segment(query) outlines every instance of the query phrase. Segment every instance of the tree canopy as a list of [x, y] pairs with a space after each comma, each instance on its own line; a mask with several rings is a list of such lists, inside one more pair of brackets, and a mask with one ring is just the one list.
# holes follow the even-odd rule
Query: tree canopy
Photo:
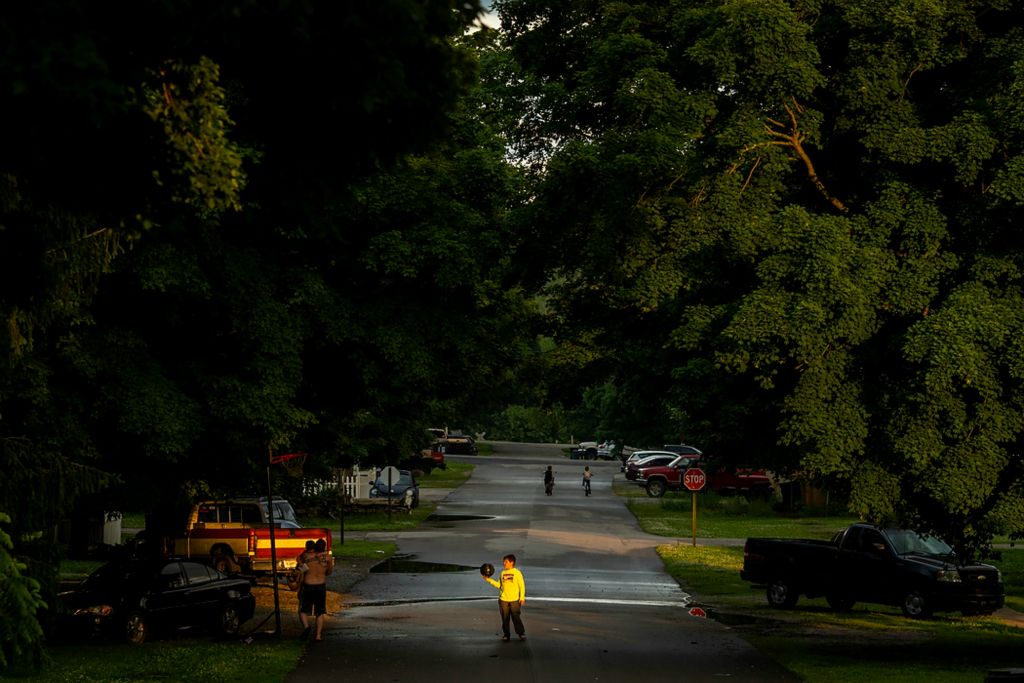
[[11, 6], [0, 17], [0, 268], [0, 468], [0, 565], [21, 612], [0, 617], [4, 662], [37, 651], [39, 628], [16, 628], [52, 594], [56, 556], [51, 531], [73, 510], [144, 509], [160, 526], [196, 495], [253, 491], [272, 453], [307, 450], [313, 472], [357, 461], [394, 462], [422, 445], [426, 428], [459, 419], [483, 425], [490, 410], [522, 396], [543, 407], [509, 410], [506, 429], [545, 419], [556, 432], [578, 406], [604, 435], [652, 446], [684, 437], [724, 463], [759, 466], [842, 490], [857, 515], [938, 531], [968, 553], [983, 549], [996, 533], [1024, 533], [1024, 263], [1017, 235], [1024, 193], [1024, 9], [1009, 0], [564, 0], [494, 0], [502, 29], [466, 33], [482, 10], [477, 0], [107, 3], [45, 0]]
[[525, 90], [510, 136], [524, 166], [535, 170], [534, 198], [523, 219], [538, 236], [527, 261], [551, 282], [552, 326], [567, 357], [598, 386], [612, 386], [616, 415], [661, 416], [656, 424], [629, 418], [617, 431], [630, 439], [685, 438], [730, 462], [764, 466], [848, 490], [851, 510], [870, 519], [915, 524], [941, 532], [965, 549], [986, 545], [992, 534], [1024, 531], [1022, 436], [1022, 261], [1016, 238], [1024, 193], [1021, 105], [1024, 14], [1015, 3], [946, 1], [909, 4], [887, 0], [734, 0], [651, 2], [496, 0], [510, 50], [511, 88]]

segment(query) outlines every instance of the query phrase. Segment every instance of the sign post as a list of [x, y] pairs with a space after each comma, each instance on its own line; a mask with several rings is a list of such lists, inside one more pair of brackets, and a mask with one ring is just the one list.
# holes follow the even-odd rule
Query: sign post
[[272, 572], [272, 581], [274, 601], [275, 625], [274, 635], [280, 637], [282, 633], [280, 611], [278, 572], [276, 549], [276, 542], [274, 512], [274, 500], [271, 479], [271, 465], [279, 464], [300, 457], [304, 458], [306, 454], [303, 452], [274, 456], [271, 448], [268, 445], [268, 453], [269, 459], [267, 467], [267, 512], [270, 541]]
[[684, 473], [683, 482], [686, 488], [692, 492], [692, 543], [695, 548], [696, 544], [696, 522], [697, 518], [696, 505], [697, 492], [703, 488], [706, 482], [706, 477], [704, 471], [698, 468], [690, 468]]
[[386, 481], [387, 487], [387, 503], [388, 521], [391, 522], [392, 500], [392, 489], [394, 485], [398, 483], [401, 475], [399, 470], [393, 466], [387, 466], [380, 471], [379, 480]]

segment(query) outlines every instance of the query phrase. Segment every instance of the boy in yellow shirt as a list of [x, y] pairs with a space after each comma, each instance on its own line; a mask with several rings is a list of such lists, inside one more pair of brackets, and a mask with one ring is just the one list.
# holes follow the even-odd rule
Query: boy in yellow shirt
[[500, 574], [500, 582], [488, 576], [483, 576], [484, 580], [499, 589], [499, 609], [502, 622], [503, 638], [504, 642], [510, 640], [510, 619], [520, 640], [526, 640], [525, 631], [521, 618], [521, 609], [525, 601], [525, 583], [522, 573], [515, 567], [516, 559], [512, 553], [503, 557], [503, 569]]

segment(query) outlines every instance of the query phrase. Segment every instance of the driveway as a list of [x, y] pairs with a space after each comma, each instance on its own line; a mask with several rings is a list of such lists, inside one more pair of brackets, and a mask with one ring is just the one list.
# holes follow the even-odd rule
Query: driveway
[[[690, 598], [664, 571], [654, 548], [667, 540], [643, 533], [610, 485], [619, 463], [569, 461], [556, 446], [497, 443], [492, 457], [449, 456], [449, 460], [473, 462], [477, 467], [468, 482], [441, 500], [433, 519], [414, 531], [367, 536], [397, 541], [397, 556], [351, 589], [340, 614], [333, 615], [323, 642], [310, 644], [300, 665], [288, 681], [553, 681], [789, 681], [800, 680], [758, 653], [725, 625], [690, 614]], [[502, 642], [495, 589], [481, 579], [477, 568], [486, 561], [500, 568], [502, 555], [514, 553], [526, 580], [527, 600], [523, 610], [527, 641]], [[541, 477], [548, 464], [554, 467], [556, 483], [553, 496], [545, 496]], [[587, 464], [594, 473], [591, 497], [584, 496], [580, 477]]]

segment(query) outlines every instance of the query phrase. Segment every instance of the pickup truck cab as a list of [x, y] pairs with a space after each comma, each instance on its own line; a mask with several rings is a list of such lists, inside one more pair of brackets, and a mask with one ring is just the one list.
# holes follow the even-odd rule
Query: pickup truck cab
[[449, 454], [478, 455], [478, 449], [475, 441], [471, 436], [458, 432], [450, 431], [446, 428], [431, 428], [427, 430], [435, 440], [435, 443], [441, 447], [440, 452]]
[[989, 614], [1003, 606], [1005, 597], [1001, 574], [996, 567], [985, 564], [964, 565], [957, 562], [953, 550], [942, 540], [912, 530], [880, 527], [859, 522], [839, 532], [829, 541], [753, 538], [746, 540], [741, 579], [755, 585], [765, 586], [768, 605], [777, 608], [793, 608], [801, 595], [811, 598], [824, 596], [832, 608], [838, 611], [849, 610], [857, 601], [899, 606], [907, 617], [926, 618], [936, 611], [960, 611], [966, 615]]

